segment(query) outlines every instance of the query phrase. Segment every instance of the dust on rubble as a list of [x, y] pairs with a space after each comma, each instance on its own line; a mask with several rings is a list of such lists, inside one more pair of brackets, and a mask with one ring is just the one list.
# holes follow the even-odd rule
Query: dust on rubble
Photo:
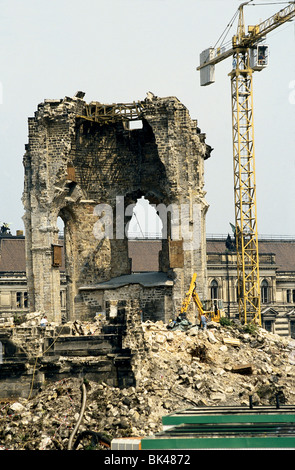
[[[249, 406], [249, 399], [251, 395], [253, 405], [275, 404], [278, 396], [281, 404], [295, 404], [295, 341], [290, 338], [283, 338], [268, 332], [261, 328], [250, 329], [237, 322], [227, 327], [213, 322], [208, 324], [208, 329], [204, 331], [195, 326], [185, 329], [170, 329], [162, 322], [146, 322], [137, 327], [136, 334], [129, 332], [128, 342], [134, 354], [132, 364], [136, 381], [136, 386], [123, 389], [116, 388], [102, 382], [85, 381], [87, 390], [86, 408], [78, 432], [87, 431], [102, 432], [108, 439], [130, 436], [144, 436], [156, 433], [162, 429], [161, 417], [173, 411], [193, 406], [197, 407], [211, 405], [242, 405]], [[8, 401], [0, 403], [0, 449], [56, 450], [66, 450], [70, 436], [77, 422], [81, 408], [81, 389], [82, 379], [70, 378], [42, 387], [37, 396], [30, 400], [20, 399], [13, 403]]]

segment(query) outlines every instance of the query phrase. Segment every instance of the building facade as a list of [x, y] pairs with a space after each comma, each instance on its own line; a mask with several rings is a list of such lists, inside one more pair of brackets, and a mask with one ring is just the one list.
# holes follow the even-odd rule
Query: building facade
[[[261, 303], [261, 314], [262, 326], [267, 330], [280, 335], [295, 337], [295, 240], [287, 237], [264, 237], [259, 240], [259, 268]], [[208, 297], [222, 299], [227, 316], [231, 318], [238, 317], [237, 289], [236, 256], [233, 241], [225, 237], [207, 237], [207, 264], [208, 286]]]
[[[29, 300], [26, 267], [26, 260], [25, 237], [20, 231], [16, 236], [9, 234], [0, 234], [0, 324], [13, 316], [15, 320], [17, 317], [29, 312]], [[60, 287], [60, 306], [63, 316], [66, 310], [66, 282], [63, 257], [62, 252], [62, 264], [59, 270], [61, 279]], [[60, 244], [63, 245], [63, 239]]]
[[[260, 259], [261, 316], [263, 327], [269, 331], [284, 336], [295, 338], [295, 240], [282, 237], [259, 240]], [[3, 234], [0, 238], [0, 319], [5, 317], [29, 312], [26, 270], [25, 239], [24, 235], [12, 236]], [[208, 282], [206, 295], [199, 296], [203, 299], [222, 299], [226, 315], [230, 318], [238, 318], [236, 260], [236, 255], [232, 245], [228, 243], [227, 237], [207, 237], [207, 276]], [[151, 273], [160, 273], [159, 259], [163, 240], [138, 240], [129, 240], [129, 255], [132, 273], [136, 276]], [[157, 308], [162, 303], [166, 304], [171, 313], [173, 306], [171, 300], [171, 287], [159, 277], [155, 277], [152, 286], [148, 277], [145, 286], [143, 281], [139, 277], [135, 278], [142, 287], [128, 286], [124, 296], [129, 295], [132, 290], [137, 290], [136, 294], [149, 313], [156, 320], [160, 318]], [[66, 316], [66, 293], [67, 285], [63, 259], [60, 271], [61, 280], [60, 301], [62, 314]], [[93, 304], [93, 314], [97, 307], [97, 297], [101, 296], [101, 290], [88, 288], [84, 293], [84, 301]], [[115, 306], [116, 296], [114, 286], [110, 286], [107, 300]], [[115, 286], [120, 294], [124, 284]], [[63, 239], [59, 238], [59, 243], [63, 247]]]
[[13, 236], [9, 234], [4, 235], [0, 234], [0, 313], [4, 322], [6, 316], [17, 315], [17, 313], [28, 312], [28, 298], [27, 287], [26, 268], [25, 251], [24, 246], [25, 240], [23, 235]]

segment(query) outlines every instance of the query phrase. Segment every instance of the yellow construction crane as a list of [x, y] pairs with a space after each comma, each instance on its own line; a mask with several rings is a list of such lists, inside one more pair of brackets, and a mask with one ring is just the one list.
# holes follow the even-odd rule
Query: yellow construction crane
[[245, 30], [244, 13], [244, 6], [250, 4], [253, 0], [240, 4], [236, 14], [238, 21], [237, 33], [233, 37], [229, 47], [208, 48], [200, 54], [200, 64], [197, 68], [200, 72], [200, 85], [204, 86], [214, 83], [215, 65], [228, 57], [232, 57], [233, 68], [229, 75], [231, 79], [232, 122], [234, 173], [235, 213], [235, 228], [237, 259], [238, 299], [240, 320], [244, 323], [254, 322], [261, 325], [259, 273], [259, 264], [256, 198], [253, 109], [252, 76], [254, 71], [262, 71], [268, 64], [268, 46], [263, 43], [267, 34], [276, 28], [295, 17], [295, 1], [289, 2], [287, 6], [266, 20], [254, 26], [248, 26], [248, 31]]

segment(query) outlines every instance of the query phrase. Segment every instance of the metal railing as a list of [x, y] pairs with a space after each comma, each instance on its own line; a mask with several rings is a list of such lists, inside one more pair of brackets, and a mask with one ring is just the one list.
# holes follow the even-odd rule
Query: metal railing
[[[260, 234], [262, 235], [258, 235], [258, 240], [265, 241], [295, 241], [295, 235], [276, 235]], [[222, 234], [207, 234], [206, 237], [207, 240], [212, 241], [216, 240], [220, 240], [222, 241], [227, 239], [228, 235]], [[233, 238], [232, 234], [229, 235]]]

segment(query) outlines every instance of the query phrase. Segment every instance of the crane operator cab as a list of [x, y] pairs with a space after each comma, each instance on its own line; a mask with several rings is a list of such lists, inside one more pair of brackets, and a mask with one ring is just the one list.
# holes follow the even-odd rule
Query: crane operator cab
[[250, 66], [253, 70], [257, 71], [261, 71], [262, 70], [266, 67], [268, 66], [269, 58], [269, 54], [268, 45], [256, 45], [250, 49]]

